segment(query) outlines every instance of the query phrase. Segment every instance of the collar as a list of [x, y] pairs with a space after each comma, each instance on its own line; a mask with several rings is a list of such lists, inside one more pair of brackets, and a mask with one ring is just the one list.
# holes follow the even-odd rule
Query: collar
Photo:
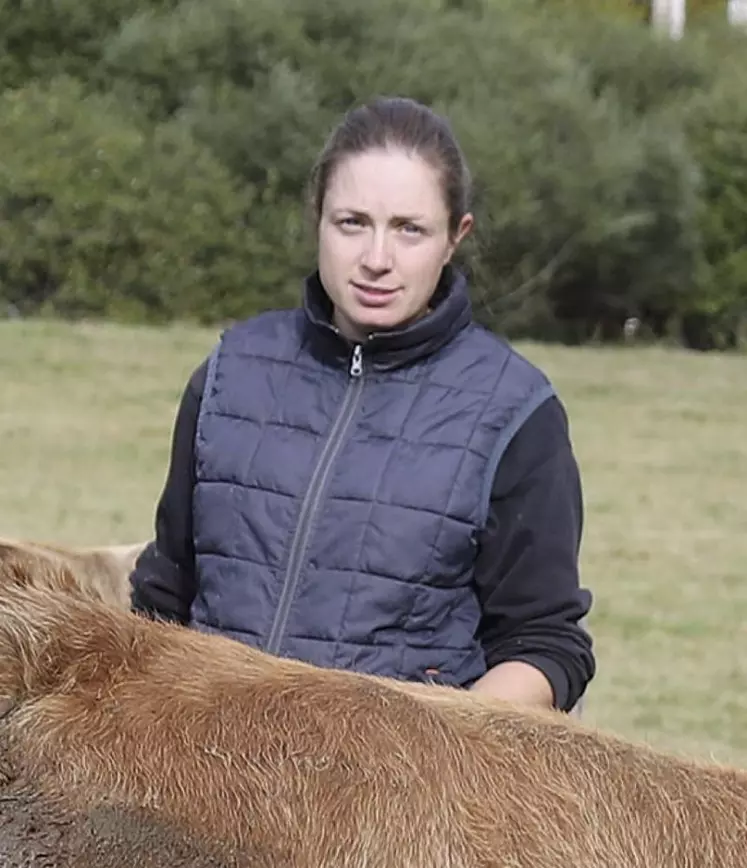
[[[472, 321], [472, 310], [465, 276], [452, 265], [447, 265], [443, 270], [431, 302], [432, 308], [426, 315], [402, 328], [372, 333], [361, 343], [367, 366], [380, 370], [390, 370], [432, 354], [445, 345]], [[320, 279], [319, 272], [315, 270], [304, 282], [303, 311], [316, 345], [328, 357], [347, 360], [355, 343], [342, 335], [332, 321], [333, 307]]]

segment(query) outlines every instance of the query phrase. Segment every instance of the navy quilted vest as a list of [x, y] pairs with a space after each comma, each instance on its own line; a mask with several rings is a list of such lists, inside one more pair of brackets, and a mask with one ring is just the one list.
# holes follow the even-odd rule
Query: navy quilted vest
[[222, 633], [267, 651], [328, 667], [337, 667], [406, 679], [468, 685], [486, 671], [479, 635], [480, 611], [472, 583], [474, 555], [487, 514], [492, 481], [500, 458], [519, 425], [554, 391], [542, 373], [493, 335], [473, 323], [464, 278], [447, 269], [433, 311], [412, 327], [350, 347], [329, 323], [329, 304], [316, 275], [308, 279], [303, 309], [265, 313], [228, 329], [211, 356], [196, 435], [196, 481], [193, 506], [198, 588], [191, 615], [195, 628]]

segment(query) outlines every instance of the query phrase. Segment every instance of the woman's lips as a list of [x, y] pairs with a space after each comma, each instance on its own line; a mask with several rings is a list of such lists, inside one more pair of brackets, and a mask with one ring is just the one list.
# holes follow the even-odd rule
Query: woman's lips
[[374, 285], [355, 282], [350, 282], [357, 297], [365, 304], [371, 306], [384, 306], [391, 302], [391, 301], [400, 290], [400, 288], [379, 287]]

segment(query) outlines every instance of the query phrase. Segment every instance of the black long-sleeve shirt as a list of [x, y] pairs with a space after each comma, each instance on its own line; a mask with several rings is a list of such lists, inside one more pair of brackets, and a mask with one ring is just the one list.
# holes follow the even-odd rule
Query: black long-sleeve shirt
[[[579, 622], [588, 613], [592, 595], [579, 586], [578, 556], [583, 522], [583, 505], [580, 475], [569, 437], [567, 414], [556, 396], [539, 407], [516, 433], [503, 456], [494, 480], [488, 521], [480, 543], [475, 570], [476, 589], [483, 609], [481, 636], [489, 668], [505, 660], [521, 660], [538, 668], [550, 680], [556, 708], [571, 710], [596, 672], [590, 636]], [[205, 362], [195, 370], [183, 394], [176, 416], [167, 478], [156, 511], [156, 538], [139, 559], [131, 578], [133, 610], [186, 623], [196, 587], [191, 502], [194, 479], [194, 437], [206, 370]]]

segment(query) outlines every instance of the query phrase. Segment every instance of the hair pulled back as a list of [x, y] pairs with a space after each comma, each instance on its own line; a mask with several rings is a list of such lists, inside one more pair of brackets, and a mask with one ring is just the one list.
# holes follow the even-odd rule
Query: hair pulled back
[[439, 172], [444, 199], [449, 215], [449, 231], [452, 236], [456, 235], [461, 219], [468, 212], [471, 189], [471, 178], [464, 156], [447, 120], [423, 104], [412, 99], [400, 97], [380, 97], [348, 111], [326, 141], [312, 171], [310, 187], [311, 206], [317, 223], [321, 216], [324, 198], [334, 171], [346, 158], [376, 149], [399, 148], [407, 152], [417, 154]]

